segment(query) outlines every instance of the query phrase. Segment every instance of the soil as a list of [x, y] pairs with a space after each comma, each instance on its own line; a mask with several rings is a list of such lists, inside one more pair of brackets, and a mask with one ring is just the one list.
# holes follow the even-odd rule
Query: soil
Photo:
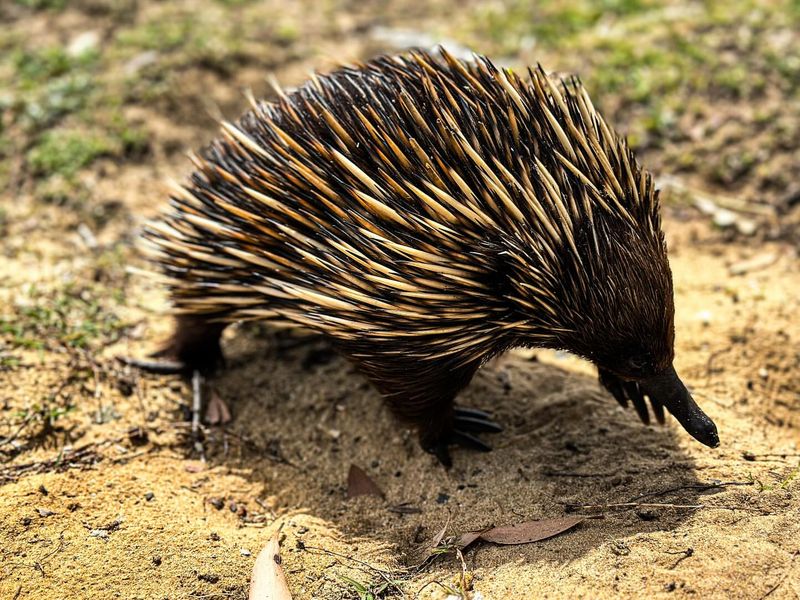
[[[9, 177], [0, 215], [0, 560], [0, 598], [246, 598], [255, 557], [274, 533], [279, 532], [283, 565], [293, 598], [525, 598], [800, 598], [800, 269], [792, 229], [781, 230], [778, 207], [759, 226], [759, 233], [746, 238], [687, 205], [685, 195], [665, 190], [664, 222], [675, 283], [676, 368], [720, 430], [720, 448], [701, 447], [670, 418], [665, 426], [646, 426], [599, 387], [593, 367], [573, 357], [549, 351], [513, 351], [484, 366], [458, 402], [490, 410], [506, 430], [490, 438], [494, 450], [486, 455], [455, 449], [453, 469], [446, 470], [418, 447], [414, 433], [395, 422], [370, 384], [321, 340], [252, 324], [230, 327], [223, 339], [227, 368], [208, 385], [234, 414], [226, 426], [202, 424], [203, 455], [193, 446], [189, 421], [190, 386], [178, 377], [145, 375], [117, 363], [115, 356], [143, 356], [157, 348], [171, 329], [164, 290], [127, 268], [145, 266], [134, 247], [137, 228], [164, 205], [167, 178], [184, 177], [190, 165], [183, 154], [212, 137], [216, 111], [232, 117], [245, 106], [241, 88], [269, 94], [263, 75], [274, 71], [285, 85], [301, 82], [309, 69], [330, 67], [328, 56], [364, 57], [384, 48], [368, 31], [376, 24], [437, 30], [450, 6], [439, 1], [424, 12], [396, 2], [328, 7], [317, 15], [306, 3], [281, 12], [283, 25], [264, 25], [265, 48], [247, 24], [283, 4], [205, 1], [201, 22], [236, 18], [245, 31], [242, 44], [216, 57], [203, 42], [201, 55], [184, 58], [187, 46], [154, 50], [171, 61], [164, 72], [118, 79], [115, 74], [150, 50], [116, 44], [162, 14], [161, 3], [142, 1], [116, 12], [99, 0], [75, 3], [21, 2], [6, 9], [19, 47], [69, 43], [81, 31], [99, 31], [103, 56], [90, 73], [105, 96], [85, 100], [100, 113], [59, 115], [58, 127], [98, 123], [112, 109], [147, 135], [144, 147], [105, 151], [70, 175], [37, 173], [31, 156], [42, 136], [20, 117], [18, 103], [4, 113], [4, 170]], [[513, 546], [477, 543], [459, 555], [450, 551], [420, 566], [431, 540], [447, 524], [447, 535], [566, 514], [588, 516], [577, 528], [542, 542]], [[346, 498], [349, 465], [358, 465], [382, 488], [386, 497]], [[652, 146], [642, 149], [664, 177], [674, 175], [668, 152]], [[684, 175], [685, 189], [720, 192], [699, 170]], [[764, 162], [782, 172], [794, 155], [789, 149]], [[748, 219], [765, 213], [761, 206], [744, 212]]]

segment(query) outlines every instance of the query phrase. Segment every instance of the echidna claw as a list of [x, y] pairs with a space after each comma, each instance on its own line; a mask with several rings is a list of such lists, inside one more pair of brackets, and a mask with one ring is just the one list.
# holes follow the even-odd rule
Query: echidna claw
[[[630, 401], [633, 405], [636, 412], [642, 422], [646, 425], [650, 425], [650, 417], [647, 405], [645, 399], [645, 395], [639, 383], [631, 381], [624, 381], [612, 373], [604, 369], [598, 369], [600, 383], [607, 389], [622, 407], [627, 409]], [[664, 424], [664, 413], [663, 406], [652, 398], [650, 398], [654, 416], [660, 424]]]
[[649, 397], [653, 412], [657, 422], [661, 425], [665, 425], [665, 414], [663, 405], [659, 401], [652, 397], [648, 396]]
[[452, 435], [452, 441], [462, 447], [483, 452], [488, 452], [492, 450], [491, 446], [490, 446], [471, 434], [459, 430], [455, 430]]
[[627, 409], [630, 401], [644, 425], [650, 425], [650, 416], [645, 399], [649, 399], [653, 414], [657, 422], [662, 425], [665, 423], [665, 415], [664, 406], [656, 399], [646, 394], [638, 382], [624, 381], [604, 369], [599, 369], [599, 378], [601, 383], [613, 396], [622, 407]]
[[502, 431], [502, 427], [490, 418], [490, 414], [482, 410], [462, 407], [454, 407], [453, 428], [430, 446], [424, 446], [427, 451], [435, 455], [441, 464], [447, 468], [452, 467], [452, 460], [449, 450], [449, 446], [456, 445], [472, 450], [484, 452], [491, 451], [491, 447], [473, 434], [480, 433], [497, 433]]
[[454, 426], [457, 431], [461, 431], [475, 433], [498, 433], [502, 431], [502, 427], [491, 419], [489, 414], [481, 410], [455, 407], [454, 412], [455, 412], [454, 421]]
[[459, 407], [454, 407], [454, 411], [456, 418], [461, 417], [471, 417], [480, 419], [491, 420], [491, 414], [485, 411], [478, 409], [466, 407]]
[[650, 425], [650, 420], [649, 413], [642, 390], [637, 382], [623, 382], [623, 386], [628, 397], [631, 399], [635, 409], [641, 421], [646, 425]]
[[175, 374], [185, 374], [188, 369], [187, 365], [181, 361], [159, 360], [153, 360], [139, 359], [123, 356], [116, 356], [116, 360], [124, 365], [133, 367], [149, 373], [166, 375]]
[[628, 400], [622, 385], [622, 382], [615, 376], [609, 372], [603, 369], [598, 369], [600, 383], [606, 388], [623, 408], [627, 409], [628, 405]]

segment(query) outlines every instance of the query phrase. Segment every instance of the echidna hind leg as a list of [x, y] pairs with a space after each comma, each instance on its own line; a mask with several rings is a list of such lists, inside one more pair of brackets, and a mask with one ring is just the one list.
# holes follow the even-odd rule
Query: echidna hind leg
[[120, 362], [148, 372], [162, 374], [181, 374], [190, 378], [192, 390], [191, 417], [191, 434], [194, 450], [204, 459], [204, 449], [200, 429], [201, 411], [204, 406], [210, 413], [210, 406], [206, 399], [210, 389], [210, 399], [222, 404], [224, 410], [217, 409], [217, 413], [223, 415], [213, 420], [213, 424], [222, 424], [230, 419], [227, 408], [209, 387], [205, 378], [225, 363], [220, 344], [221, 335], [227, 324], [194, 315], [176, 317], [174, 331], [166, 344], [151, 355], [154, 360], [119, 357]]
[[468, 365], [450, 369], [444, 366], [430, 369], [423, 373], [402, 369], [401, 373], [415, 373], [412, 380], [393, 378], [398, 373], [397, 369], [373, 379], [382, 391], [394, 414], [403, 420], [417, 426], [421, 446], [427, 451], [435, 455], [444, 466], [449, 467], [453, 464], [448, 447], [455, 445], [478, 451], [488, 451], [492, 448], [474, 434], [499, 432], [503, 429], [490, 418], [489, 413], [476, 409], [454, 406], [454, 399], [458, 392], [468, 384], [477, 369], [477, 365]]
[[220, 339], [226, 324], [194, 315], [182, 316], [176, 318], [173, 332], [167, 342], [158, 350], [149, 356], [155, 360], [127, 358], [119, 358], [124, 363], [148, 372], [163, 374], [190, 374], [197, 371], [204, 375], [211, 374], [219, 367], [224, 365], [224, 357], [221, 350]]

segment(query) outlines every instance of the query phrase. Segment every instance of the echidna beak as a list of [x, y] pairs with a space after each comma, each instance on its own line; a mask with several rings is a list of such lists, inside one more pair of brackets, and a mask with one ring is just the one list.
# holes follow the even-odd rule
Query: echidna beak
[[677, 419], [689, 434], [702, 443], [713, 448], [719, 446], [719, 439], [717, 429], [713, 422], [698, 406], [675, 371], [674, 367], [670, 367], [659, 374], [646, 380], [640, 381], [640, 386], [647, 395], [668, 409], [671, 414]]

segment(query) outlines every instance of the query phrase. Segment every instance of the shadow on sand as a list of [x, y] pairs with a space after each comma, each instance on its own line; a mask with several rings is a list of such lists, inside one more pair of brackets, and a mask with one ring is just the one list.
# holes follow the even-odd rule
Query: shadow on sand
[[[254, 443], [226, 456], [214, 443], [208, 445], [210, 463], [243, 469], [263, 487], [264, 497], [272, 497], [281, 511], [304, 510], [340, 534], [394, 548], [410, 564], [421, 548], [450, 519], [449, 532], [454, 533], [566, 514], [606, 515], [603, 519], [587, 520], [575, 531], [540, 544], [493, 550], [508, 553], [508, 559], [570, 561], [598, 546], [641, 533], [673, 529], [693, 514], [691, 509], [657, 506], [588, 508], [572, 509], [575, 505], [605, 505], [625, 503], [692, 505], [705, 493], [692, 459], [680, 448], [688, 437], [674, 420], [665, 427], [643, 425], [632, 410], [624, 411], [592, 378], [509, 353], [485, 366], [459, 398], [461, 404], [490, 410], [506, 431], [486, 438], [495, 448], [486, 454], [455, 449], [453, 469], [447, 471], [419, 448], [414, 434], [396, 423], [370, 384], [320, 339], [313, 338], [291, 348], [272, 334], [266, 340], [243, 328], [226, 340], [228, 367], [213, 384], [235, 413], [229, 428]], [[349, 465], [360, 465], [385, 492], [387, 498], [345, 498]], [[277, 461], [267, 454], [279, 454], [286, 462]]]

